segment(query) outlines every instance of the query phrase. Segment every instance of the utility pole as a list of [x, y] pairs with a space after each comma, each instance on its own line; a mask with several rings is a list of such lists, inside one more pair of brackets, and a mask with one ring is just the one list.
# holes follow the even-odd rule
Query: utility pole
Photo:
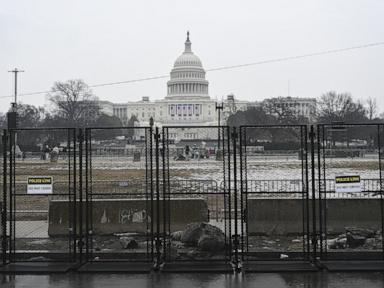
[[218, 152], [220, 149], [220, 141], [221, 139], [220, 134], [221, 118], [221, 111], [222, 111], [224, 106], [223, 103], [223, 102], [220, 104], [219, 105], [216, 101], [215, 106], [215, 110], [218, 111]]
[[[12, 111], [8, 112], [7, 115], [7, 123], [8, 129], [16, 129], [17, 127], [17, 77], [19, 72], [24, 72], [23, 70], [19, 70], [16, 68], [13, 70], [7, 72], [14, 73], [15, 78], [14, 95], [14, 102], [10, 105], [12, 105]], [[14, 132], [10, 134], [12, 135], [10, 141], [10, 148], [14, 155], [15, 155], [15, 149], [17, 141], [17, 136], [15, 130]]]
[[15, 112], [16, 112], [17, 106], [17, 79], [18, 73], [26, 72], [24, 70], [20, 70], [16, 68], [13, 68], [15, 69], [7, 72], [14, 73], [14, 102], [12, 103], [12, 107], [13, 107]]

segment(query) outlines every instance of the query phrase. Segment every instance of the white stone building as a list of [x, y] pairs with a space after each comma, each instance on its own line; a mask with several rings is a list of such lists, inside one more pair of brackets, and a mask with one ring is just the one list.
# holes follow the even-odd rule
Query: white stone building
[[145, 126], [149, 124], [149, 118], [153, 118], [157, 126], [171, 125], [183, 125], [187, 126], [200, 125], [217, 125], [217, 113], [215, 109], [215, 105], [216, 101], [210, 98], [209, 93], [209, 82], [205, 79], [206, 74], [201, 61], [192, 51], [190, 38], [188, 32], [184, 51], [176, 60], [170, 74], [170, 79], [167, 83], [167, 95], [164, 99], [152, 101], [147, 96], [143, 97], [141, 101], [115, 104], [105, 101], [100, 101], [101, 110], [109, 115], [114, 115], [121, 119], [124, 124], [135, 114], [141, 126]]
[[[214, 126], [218, 125], [218, 112], [216, 109], [216, 105], [222, 106], [220, 122], [224, 126], [229, 116], [239, 111], [244, 111], [253, 106], [257, 106], [263, 104], [260, 102], [251, 102], [238, 100], [232, 95], [228, 95], [226, 99], [217, 103], [217, 100], [213, 99], [209, 96], [209, 83], [206, 79], [206, 73], [199, 57], [192, 52], [189, 36], [188, 31], [183, 53], [177, 58], [170, 73], [170, 79], [167, 83], [167, 94], [164, 99], [151, 101], [148, 96], [144, 96], [141, 101], [121, 103], [113, 103], [106, 101], [100, 101], [99, 104], [102, 112], [108, 115], [114, 115], [121, 119], [123, 125], [126, 125], [129, 119], [135, 115], [139, 122], [139, 126], [148, 126], [151, 117], [154, 119], [155, 125], [159, 127], [166, 126]], [[298, 98], [284, 97], [286, 105], [295, 105], [299, 113], [307, 115], [313, 111], [312, 106], [317, 100], [310, 98]], [[183, 135], [173, 135], [173, 137], [186, 138], [196, 138], [200, 137], [197, 133], [188, 131]]]
[[288, 109], [297, 117], [301, 117], [306, 118], [311, 122], [315, 119], [316, 113], [316, 108], [317, 102], [315, 98], [309, 98], [293, 97], [287, 96], [289, 97], [279, 97], [271, 98], [263, 100], [261, 105], [266, 104], [269, 102], [275, 106], [275, 109], [281, 109], [279, 110]]

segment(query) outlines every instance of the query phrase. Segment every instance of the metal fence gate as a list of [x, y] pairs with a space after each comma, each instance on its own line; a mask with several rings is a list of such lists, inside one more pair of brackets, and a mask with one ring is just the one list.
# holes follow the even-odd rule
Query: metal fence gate
[[318, 140], [317, 151], [317, 170], [319, 217], [320, 258], [327, 267], [333, 269], [332, 265], [339, 265], [341, 260], [383, 260], [384, 255], [383, 234], [383, 162], [384, 124], [323, 124], [317, 126], [317, 136]]
[[313, 270], [316, 256], [324, 267], [337, 270], [356, 264], [359, 269], [384, 269], [384, 211], [383, 190], [384, 124], [355, 124], [333, 123], [314, 126], [300, 125], [261, 125], [232, 128], [225, 126], [165, 126], [161, 128], [144, 127], [21, 129], [5, 130], [0, 144], [2, 167], [2, 192], [0, 196], [1, 250], [2, 265], [1, 270], [10, 272], [63, 271], [80, 266], [79, 271], [119, 271], [148, 272], [153, 268], [165, 271], [216, 271], [229, 272], [242, 265], [245, 271]]
[[82, 236], [85, 240], [84, 252], [86, 264], [81, 267], [80, 271], [132, 271], [141, 272], [148, 271], [152, 268], [155, 254], [154, 247], [154, 240], [153, 191], [154, 185], [153, 176], [153, 138], [152, 127], [122, 127], [120, 128], [86, 128], [84, 136], [85, 156], [85, 176], [83, 186], [85, 192], [83, 196], [85, 201], [83, 207], [85, 222], [82, 228]]
[[308, 133], [306, 125], [274, 125], [270, 126], [240, 126], [240, 183], [240, 206], [242, 218], [241, 225], [242, 236], [241, 241], [241, 256], [245, 271], [294, 270], [313, 270], [314, 266], [311, 263], [311, 212], [309, 191], [308, 162]]
[[[6, 184], [3, 176], [1, 180], [0, 201], [0, 238], [1, 248], [0, 255], [1, 259], [0, 262], [0, 266], [7, 265], [9, 260], [7, 257], [7, 242], [8, 242], [6, 229], [7, 225], [6, 216], [6, 202], [7, 204]], [[1, 163], [0, 165], [1, 173], [0, 175], [4, 176], [3, 173], [6, 166], [6, 157], [7, 153], [6, 148], [6, 132], [1, 129], [0, 155]]]
[[158, 206], [159, 232], [161, 241], [158, 246], [162, 253], [160, 261], [164, 263], [162, 267], [163, 271], [220, 271], [227, 272], [232, 271], [231, 263], [232, 259], [232, 228], [234, 224], [233, 219], [229, 184], [231, 180], [231, 148], [230, 129], [226, 126], [207, 127], [203, 126], [180, 126], [174, 127], [168, 126], [162, 128], [159, 145], [160, 159], [160, 175], [162, 182], [159, 186], [161, 194], [161, 201], [157, 201]]
[[75, 237], [76, 225], [76, 204], [75, 200], [77, 187], [76, 138], [76, 130], [70, 128], [56, 129], [22, 129], [8, 130], [5, 143], [7, 147], [4, 151], [3, 184], [5, 194], [3, 198], [5, 202], [3, 215], [7, 215], [4, 229], [6, 236], [3, 247], [6, 253], [5, 261], [9, 264], [6, 270], [15, 271], [21, 270], [27, 272], [39, 271], [43, 265], [47, 271], [65, 271], [71, 268], [76, 262], [76, 241]]

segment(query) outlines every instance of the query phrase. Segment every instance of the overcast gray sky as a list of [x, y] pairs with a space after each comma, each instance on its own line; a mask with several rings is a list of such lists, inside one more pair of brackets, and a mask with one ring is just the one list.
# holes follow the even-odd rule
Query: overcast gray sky
[[[271, 59], [375, 42], [384, 41], [384, 0], [323, 0], [319, 1], [301, 0], [236, 1], [212, 0], [167, 1], [67, 0], [63, 1], [45, 0], [0, 0], [0, 96], [13, 95], [13, 77], [8, 71], [15, 67], [26, 70], [19, 78], [19, 93], [50, 90], [54, 81], [82, 78], [89, 84], [112, 82], [168, 74], [176, 58], [183, 50], [187, 29], [191, 32], [192, 49], [201, 59], [205, 69]], [[376, 97], [384, 109], [384, 46], [380, 46], [337, 54], [321, 56], [280, 63], [266, 64], [224, 71], [208, 72], [207, 79], [210, 83], [210, 96], [220, 98], [232, 92], [238, 99], [259, 100], [263, 98], [288, 95], [288, 82], [290, 82], [290, 96], [307, 97], [317, 97], [329, 90], [351, 93], [354, 98]], [[160, 99], [166, 96], [166, 79], [150, 81], [92, 89], [100, 99], [116, 102], [135, 101], [146, 95], [153, 99]], [[19, 97], [23, 103], [43, 105], [47, 102], [45, 95]], [[8, 109], [11, 98], [0, 98], [0, 112]]]

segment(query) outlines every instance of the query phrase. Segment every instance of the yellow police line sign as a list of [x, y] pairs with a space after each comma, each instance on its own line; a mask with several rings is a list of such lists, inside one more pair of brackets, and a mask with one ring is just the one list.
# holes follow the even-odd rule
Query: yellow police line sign
[[27, 194], [52, 194], [53, 192], [53, 181], [52, 177], [48, 176], [30, 176], [29, 178], [28, 176], [27, 189]]
[[342, 192], [340, 193], [353, 192], [351, 193], [361, 192], [361, 180], [359, 175], [344, 175], [342, 176], [336, 176], [335, 179], [335, 192]]

